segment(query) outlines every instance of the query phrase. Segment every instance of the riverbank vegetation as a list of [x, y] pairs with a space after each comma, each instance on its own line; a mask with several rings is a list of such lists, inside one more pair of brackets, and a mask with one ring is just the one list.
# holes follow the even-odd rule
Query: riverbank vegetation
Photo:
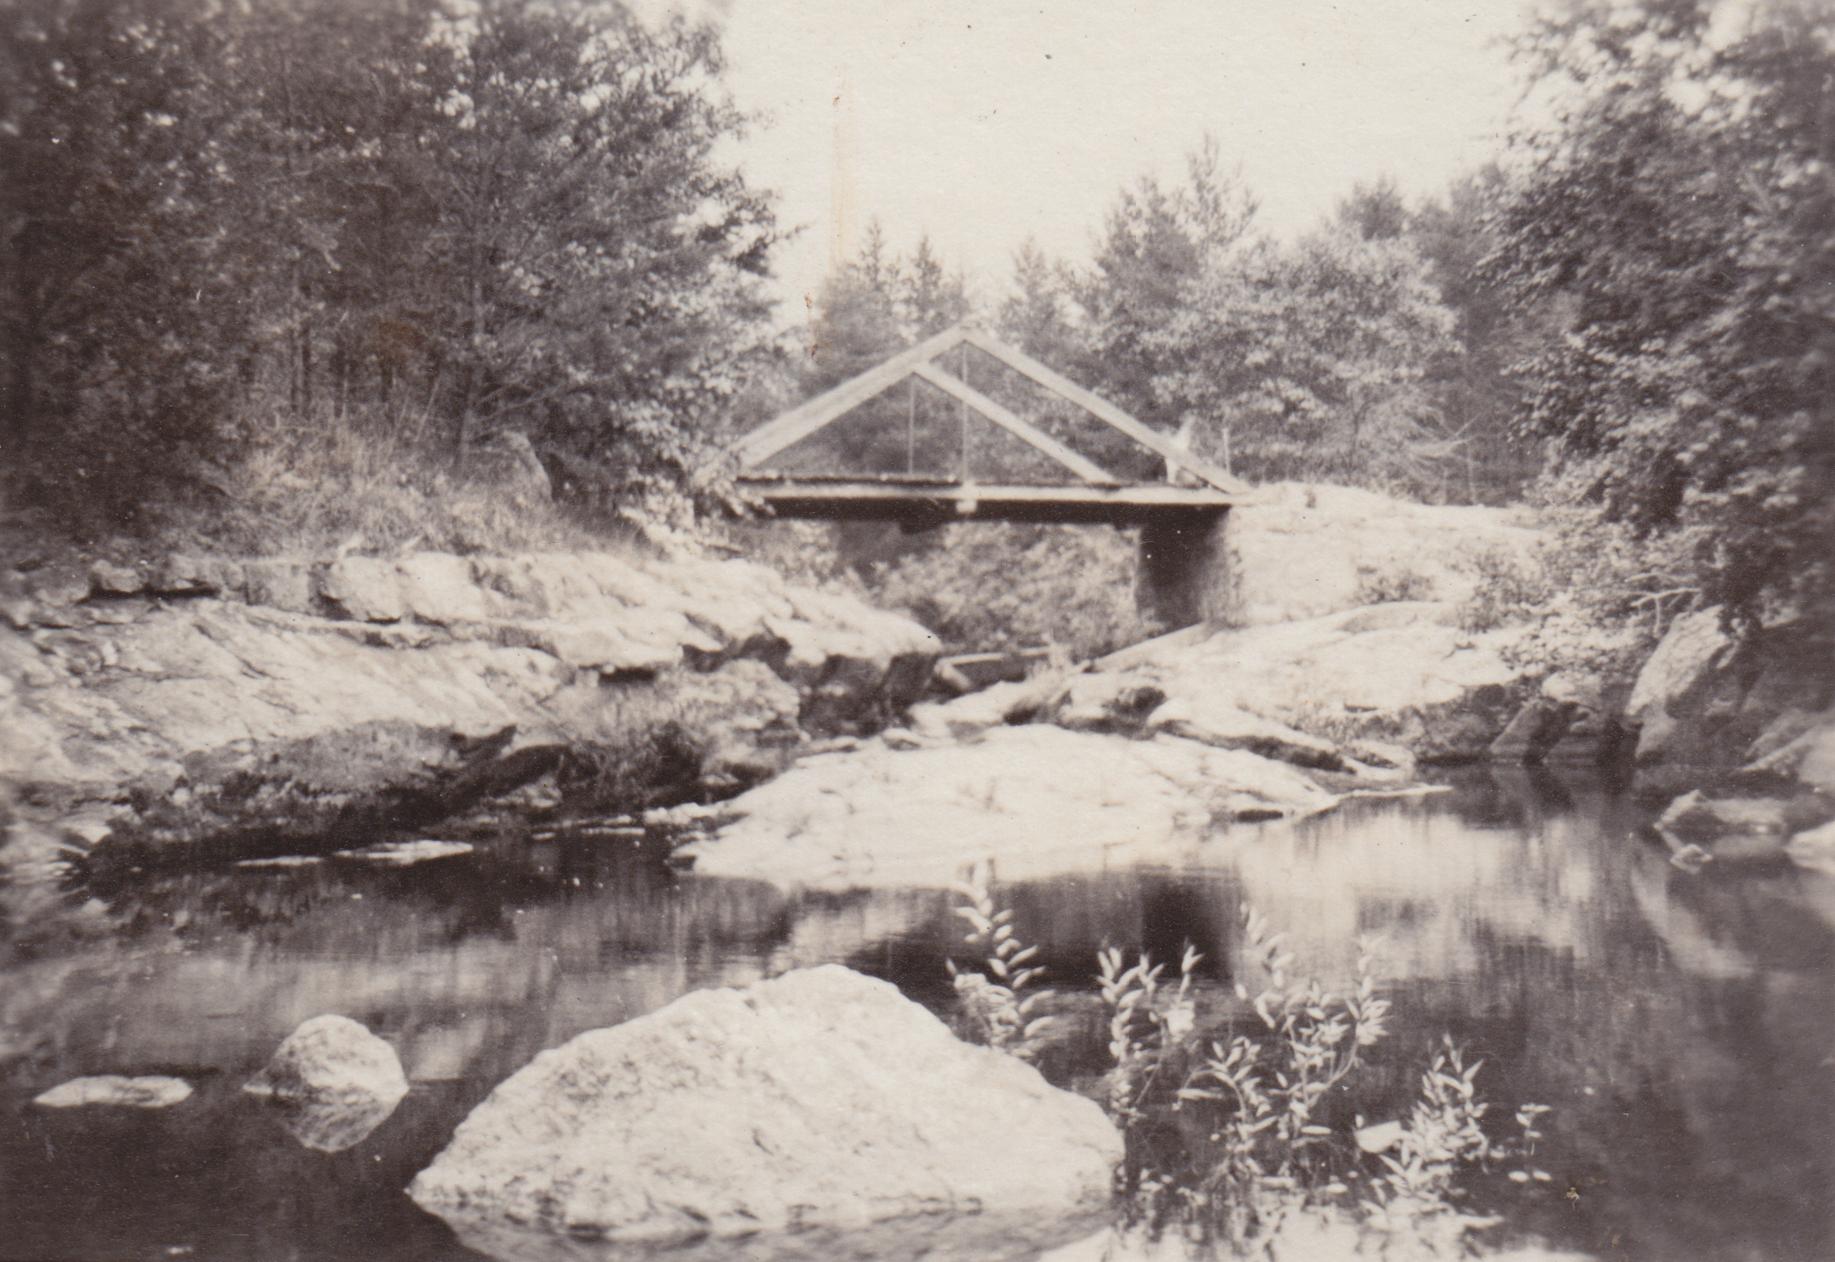
[[[416, 0], [380, 7], [329, 0], [245, 6], [142, 0], [22, 0], [0, 6], [0, 309], [0, 389], [10, 497], [86, 534], [259, 515], [274, 503], [376, 493], [379, 474], [433, 507], [530, 450], [565, 501], [588, 518], [677, 519], [705, 483], [716, 418], [760, 341], [765, 260], [776, 233], [768, 201], [714, 154], [746, 126], [718, 86], [723, 62], [713, 31], [678, 20], [648, 25], [619, 6]], [[278, 487], [261, 470], [283, 452], [298, 482]], [[352, 468], [341, 456], [353, 442], [383, 468]], [[309, 524], [343, 524], [301, 509]]]
[[[1557, 527], [1561, 574], [1541, 584], [1549, 598], [1572, 596], [1550, 637], [1661, 629], [1688, 608], [1720, 606], [1736, 624], [1835, 620], [1831, 571], [1835, 442], [1827, 404], [1835, 355], [1835, 262], [1822, 227], [1835, 213], [1828, 173], [1835, 156], [1826, 82], [1835, 69], [1835, 26], [1824, 9], [1781, 1], [1740, 9], [1691, 0], [1678, 4], [1560, 6], [1515, 43], [1534, 105], [1497, 164], [1456, 182], [1444, 197], [1411, 204], [1385, 181], [1352, 189], [1325, 223], [1289, 242], [1257, 230], [1253, 196], [1210, 145], [1195, 151], [1180, 182], [1144, 178], [1118, 194], [1087, 266], [1051, 260], [1029, 243], [1018, 249], [1005, 299], [984, 306], [999, 333], [1245, 477], [1343, 482], [1441, 502], [1535, 501]], [[877, 237], [824, 291], [811, 339], [824, 363], [812, 386], [945, 324], [974, 304], [964, 281], [941, 281], [927, 242], [901, 260]], [[1488, 618], [1522, 602], [1523, 577], [1500, 573]], [[1090, 453], [1126, 476], [1161, 476], [1121, 449]], [[997, 583], [998, 566], [956, 570], [965, 591]], [[1070, 419], [1047, 412], [1046, 426], [1075, 445]], [[1024, 390], [1000, 379], [988, 391]]]
[[[1388, 1035], [1392, 1006], [1378, 991], [1378, 942], [1359, 941], [1354, 970], [1341, 992], [1294, 972], [1295, 958], [1270, 922], [1245, 907], [1242, 916], [1242, 966], [1232, 972], [1234, 1006], [1206, 996], [1207, 1017], [1200, 1019], [1201, 956], [1187, 944], [1174, 982], [1144, 953], [1130, 964], [1116, 947], [1101, 951], [1098, 984], [1107, 1043], [1101, 1102], [1126, 1139], [1126, 1160], [1115, 1176], [1126, 1203], [1121, 1222], [1154, 1238], [1169, 1232], [1243, 1256], [1278, 1256], [1297, 1233], [1320, 1233], [1357, 1252], [1393, 1237], [1465, 1257], [1471, 1232], [1499, 1224], [1487, 1212], [1510, 1185], [1530, 1189], [1553, 1181], [1535, 1162], [1545, 1105], [1525, 1104], [1503, 1125], [1477, 1087], [1484, 1065], [1446, 1038], [1406, 1099], [1394, 1089], [1398, 1075], [1369, 1064]], [[994, 893], [992, 872], [982, 864], [957, 887], [965, 939], [980, 968], [949, 964], [964, 1024], [976, 1039], [1030, 1061], [1057, 1032], [1056, 993], [1043, 984], [1044, 970]], [[1398, 1108], [1395, 1120], [1373, 1121], [1364, 1109]]]
[[[102, 547], [115, 537], [232, 551], [512, 550], [711, 522], [735, 502], [724, 445], [729, 435], [961, 318], [975, 319], [1246, 479], [1340, 482], [1443, 503], [1541, 502], [1557, 514], [1598, 616], [1630, 625], [1717, 605], [1740, 625], [1831, 616], [1835, 261], [1828, 244], [1835, 25], [1823, 7], [1787, 1], [1553, 5], [1514, 44], [1529, 92], [1521, 126], [1491, 164], [1422, 201], [1382, 179], [1355, 187], [1309, 232], [1277, 237], [1217, 145], [1199, 144], [1179, 178], [1144, 176], [1118, 191], [1082, 262], [1016, 242], [1011, 277], [966, 279], [924, 239], [904, 252], [875, 228], [821, 290], [804, 329], [772, 323], [773, 201], [727, 157], [752, 123], [726, 96], [717, 31], [685, 20], [643, 21], [620, 6], [409, 0], [379, 9], [342, 0], [223, 8], [195, 0], [7, 0], [0, 11], [0, 431], [7, 526]], [[1092, 652], [1133, 634], [1115, 566], [1050, 531], [1011, 532], [982, 549], [956, 531], [864, 555], [845, 542], [830, 557], [884, 600], [925, 606], [965, 641], [1050, 639]], [[952, 406], [884, 396], [785, 459], [1025, 474], [1032, 452], [960, 427]], [[1041, 399], [1027, 383], [977, 363], [975, 383], [1125, 478], [1163, 479], [1166, 469]], [[1042, 576], [996, 627], [971, 625], [979, 597], [1019, 571]]]

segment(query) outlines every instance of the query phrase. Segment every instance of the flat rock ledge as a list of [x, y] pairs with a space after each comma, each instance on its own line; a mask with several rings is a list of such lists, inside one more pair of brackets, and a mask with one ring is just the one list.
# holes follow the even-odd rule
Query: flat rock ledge
[[318, 852], [430, 825], [524, 790], [588, 809], [597, 783], [667, 799], [707, 788], [731, 793], [780, 770], [807, 736], [877, 729], [925, 686], [938, 645], [924, 627], [858, 602], [800, 588], [749, 562], [586, 553], [491, 557], [422, 553], [396, 558], [346, 556], [328, 561], [180, 559], [145, 569], [100, 565], [92, 575], [21, 574], [0, 563], [0, 733], [0, 795], [7, 795], [75, 851], [126, 865]]
[[460, 1125], [448, 1147], [411, 1184], [412, 1199], [449, 1222], [467, 1243], [504, 1255], [570, 1257], [580, 1242], [659, 1247], [698, 1242], [692, 1256], [859, 1257], [859, 1245], [909, 1241], [911, 1257], [1022, 1257], [1090, 1233], [1108, 1210], [1113, 1172], [1122, 1155], [1122, 1139], [1092, 1101], [1049, 1086], [1034, 1068], [1001, 1053], [962, 1043], [937, 1018], [884, 982], [829, 965], [793, 972], [746, 989], [697, 991], [641, 1019], [584, 1034], [540, 1056], [504, 1083]]
[[147, 1109], [167, 1108], [184, 1101], [193, 1094], [190, 1084], [180, 1079], [162, 1076], [143, 1076], [100, 1075], [73, 1079], [41, 1093], [32, 1101], [35, 1105], [48, 1108], [65, 1108], [95, 1106], [129, 1107]]
[[1187, 861], [1216, 834], [1216, 824], [1277, 819], [1325, 811], [1342, 799], [1298, 766], [1167, 734], [1141, 740], [1035, 724], [990, 729], [972, 741], [911, 748], [881, 739], [848, 751], [805, 758], [791, 770], [725, 804], [730, 821], [712, 836], [677, 851], [702, 874], [763, 879], [785, 886], [838, 890], [898, 886], [949, 887], [971, 865], [992, 859], [1007, 881], [1109, 866]]

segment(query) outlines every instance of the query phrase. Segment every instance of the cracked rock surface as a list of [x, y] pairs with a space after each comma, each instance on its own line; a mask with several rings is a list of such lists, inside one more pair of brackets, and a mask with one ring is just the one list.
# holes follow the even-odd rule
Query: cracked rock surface
[[936, 651], [935, 637], [914, 622], [844, 599], [798, 591], [764, 566], [581, 553], [476, 558], [425, 552], [397, 559], [349, 556], [326, 562], [173, 558], [158, 567], [97, 566], [86, 580], [66, 574], [0, 575], [6, 598], [0, 653], [0, 786], [21, 809], [69, 835], [80, 819], [82, 848], [130, 845], [141, 859], [173, 845], [201, 845], [237, 858], [303, 842], [345, 845], [354, 833], [419, 826], [554, 773], [563, 760], [584, 753], [604, 761], [666, 745], [669, 773], [739, 786], [776, 771], [807, 732], [870, 728], [923, 687]]

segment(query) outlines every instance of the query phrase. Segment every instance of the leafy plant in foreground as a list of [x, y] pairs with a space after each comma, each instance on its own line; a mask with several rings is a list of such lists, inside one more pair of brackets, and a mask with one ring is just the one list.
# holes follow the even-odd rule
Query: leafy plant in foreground
[[1181, 959], [1180, 982], [1169, 998], [1164, 997], [1161, 981], [1162, 968], [1143, 953], [1133, 965], [1124, 967], [1121, 950], [1109, 946], [1099, 953], [1101, 994], [1108, 1014], [1109, 1054], [1115, 1066], [1110, 1076], [1109, 1111], [1117, 1119], [1140, 1119], [1158, 1102], [1163, 1104], [1168, 1080], [1162, 1072], [1170, 1056], [1193, 1031], [1196, 1017], [1191, 991], [1194, 972], [1202, 957], [1188, 945]]
[[[1462, 1212], [1461, 1175], [1532, 1151], [1542, 1106], [1530, 1105], [1518, 1114], [1520, 1137], [1494, 1142], [1481, 1127], [1488, 1108], [1475, 1091], [1483, 1061], [1468, 1065], [1449, 1039], [1422, 1076], [1418, 1097], [1402, 1120], [1370, 1127], [1355, 1109], [1351, 1087], [1368, 1051], [1387, 1037], [1392, 1005], [1376, 992], [1376, 942], [1360, 939], [1352, 987], [1342, 995], [1292, 973], [1294, 958], [1263, 916], [1244, 909], [1245, 946], [1263, 986], [1255, 993], [1239, 979], [1235, 996], [1253, 1014], [1253, 1023], [1161, 1041], [1152, 1073], [1181, 1083], [1160, 1112], [1118, 1116], [1131, 1133], [1145, 1129], [1147, 1142], [1130, 1144], [1132, 1215], [1153, 1231], [1176, 1223], [1189, 1232], [1247, 1252], [1273, 1242], [1293, 1215], [1315, 1211], [1353, 1222], [1359, 1232], [1456, 1247], [1466, 1231], [1495, 1222]], [[1184, 983], [1162, 1028], [1190, 1028], [1176, 1006], [1187, 1002]], [[1540, 1171], [1524, 1173], [1523, 1181], [1548, 1178]]]
[[1012, 928], [1013, 911], [996, 907], [991, 891], [992, 864], [980, 863], [971, 867], [966, 880], [952, 886], [966, 901], [953, 910], [971, 926], [964, 939], [983, 958], [988, 972], [960, 970], [953, 961], [946, 962], [962, 1011], [976, 1037], [986, 1044], [1030, 1061], [1036, 1054], [1042, 1036], [1055, 1020], [1039, 1010], [1054, 997], [1051, 989], [1034, 985], [1045, 970], [1034, 963], [1039, 948], [1023, 944]]
[[[1435, 1052], [1403, 1117], [1371, 1126], [1356, 1108], [1355, 1088], [1368, 1053], [1388, 1035], [1392, 1005], [1377, 993], [1375, 940], [1360, 940], [1352, 985], [1343, 994], [1293, 974], [1294, 957], [1263, 916], [1244, 909], [1245, 951], [1260, 988], [1236, 982], [1237, 1012], [1219, 1028], [1200, 1028], [1196, 989], [1200, 955], [1187, 945], [1175, 985], [1146, 954], [1129, 963], [1117, 947], [1100, 951], [1098, 983], [1107, 1019], [1107, 1108], [1129, 1142], [1127, 1160], [1118, 1175], [1125, 1224], [1156, 1235], [1168, 1229], [1245, 1254], [1268, 1252], [1299, 1217], [1382, 1250], [1392, 1241], [1458, 1255], [1468, 1250], [1467, 1233], [1499, 1222], [1469, 1210], [1470, 1175], [1502, 1168], [1515, 1185], [1547, 1183], [1551, 1176], [1530, 1165], [1546, 1106], [1527, 1104], [1515, 1113], [1515, 1132], [1500, 1140], [1484, 1129], [1491, 1110], [1476, 1088], [1484, 1061], [1470, 1062], [1449, 1037]], [[960, 890], [972, 901], [957, 911], [977, 930], [969, 940], [990, 942], [1013, 987], [952, 970], [966, 1010], [988, 1029], [994, 1046], [1024, 1046], [1026, 1026], [1016, 993], [1033, 981], [1029, 952], [1012, 936], [1009, 914], [998, 909], [981, 872]]]

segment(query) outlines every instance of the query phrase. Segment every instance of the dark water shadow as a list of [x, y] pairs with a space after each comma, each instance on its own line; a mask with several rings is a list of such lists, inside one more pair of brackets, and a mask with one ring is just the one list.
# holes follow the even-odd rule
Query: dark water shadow
[[[13, 961], [0, 983], [0, 1258], [150, 1258], [182, 1246], [192, 1258], [423, 1259], [476, 1256], [401, 1193], [479, 1099], [544, 1047], [660, 1007], [684, 992], [822, 962], [845, 961], [941, 1011], [951, 999], [944, 959], [968, 960], [946, 893], [918, 889], [814, 895], [672, 871], [640, 842], [522, 836], [443, 863], [389, 872], [332, 863], [281, 871], [167, 872], [80, 891], [85, 927]], [[1187, 941], [1201, 950], [1200, 1015], [1226, 1020], [1244, 958], [1240, 909], [1250, 903], [1287, 931], [1302, 969], [1343, 978], [1359, 933], [1380, 934], [1397, 1017], [1357, 1103], [1371, 1119], [1396, 1115], [1443, 1031], [1488, 1063], [1480, 1084], [1494, 1101], [1549, 1103], [1548, 1192], [1512, 1203], [1513, 1226], [1604, 1257], [1722, 1262], [1829, 1257], [1835, 1135], [1830, 1055], [1835, 1007], [1835, 879], [1794, 870], [1685, 874], [1638, 833], [1647, 816], [1635, 803], [1584, 777], [1462, 773], [1451, 793], [1428, 800], [1359, 803], [1303, 824], [1241, 829], [1211, 848], [1199, 869], [1130, 868], [1011, 886], [999, 891], [1067, 998], [1069, 1037], [1045, 1066], [1060, 1082], [1086, 1080], [1101, 1068], [1101, 1019], [1092, 1002], [1097, 951], [1106, 944], [1173, 962]], [[324, 1121], [319, 1152], [238, 1089], [300, 1021], [324, 1011], [355, 1017], [397, 1047], [413, 1089], [367, 1134]], [[31, 1094], [70, 1077], [103, 1072], [165, 1072], [187, 1078], [198, 1094], [159, 1115], [29, 1109]]]

